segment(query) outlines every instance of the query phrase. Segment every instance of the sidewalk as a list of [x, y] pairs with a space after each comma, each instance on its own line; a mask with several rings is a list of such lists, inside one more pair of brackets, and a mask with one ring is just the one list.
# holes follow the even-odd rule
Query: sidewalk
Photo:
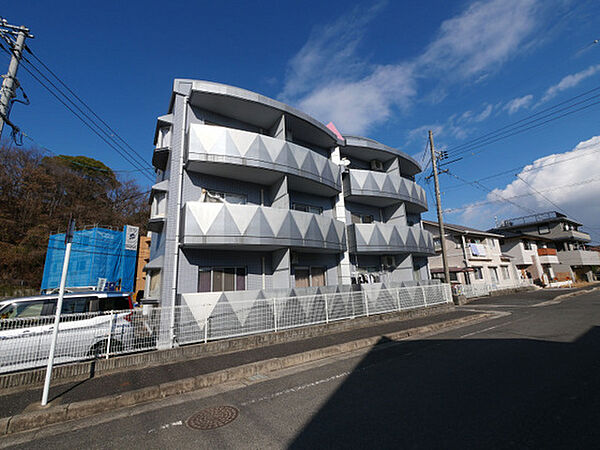
[[[381, 336], [415, 328], [476, 316], [474, 312], [456, 310], [430, 316], [387, 322], [318, 337], [268, 346], [232, 353], [207, 357], [164, 365], [120, 372], [88, 379], [83, 381], [63, 384], [50, 389], [50, 406], [54, 406], [120, 394], [165, 383], [215, 372], [252, 363], [320, 349], [361, 339]], [[0, 418], [37, 410], [42, 394], [41, 387], [29, 390], [0, 396]]]

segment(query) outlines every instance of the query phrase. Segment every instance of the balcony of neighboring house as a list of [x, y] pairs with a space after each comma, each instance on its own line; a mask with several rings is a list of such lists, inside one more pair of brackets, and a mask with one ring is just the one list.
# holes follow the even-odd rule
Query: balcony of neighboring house
[[214, 125], [194, 124], [190, 128], [189, 145], [186, 162], [187, 170], [207, 174], [268, 185], [276, 183], [283, 175], [287, 176], [289, 189], [325, 196], [335, 195], [341, 191], [340, 167], [325, 156], [306, 147], [281, 139], [258, 133]]
[[155, 147], [152, 158], [152, 163], [154, 167], [162, 171], [166, 170], [168, 160], [171, 148], [172, 124], [172, 113], [158, 118], [155, 134]]
[[557, 255], [557, 250], [553, 248], [537, 248], [537, 252], [540, 264], [559, 264], [559, 259]]
[[432, 235], [428, 232], [422, 229], [419, 225], [409, 226], [404, 226], [386, 223], [354, 223], [347, 226], [348, 234], [348, 245], [350, 253], [380, 254], [410, 253], [419, 255], [430, 256], [435, 254], [434, 244]]
[[259, 248], [268, 251], [285, 247], [333, 253], [346, 251], [345, 224], [328, 216], [307, 212], [254, 205], [223, 203], [208, 203], [195, 201], [185, 203], [183, 214], [182, 246], [190, 248], [205, 247], [231, 249], [233, 245], [238, 250]]
[[561, 264], [566, 264], [572, 266], [600, 266], [600, 252], [593, 251], [582, 249], [573, 249], [575, 250], [560, 251], [556, 254]]
[[468, 259], [472, 260], [487, 261], [492, 260], [494, 255], [500, 256], [498, 250], [487, 245], [480, 243], [467, 243], [467, 253]]
[[415, 182], [403, 177], [397, 172], [388, 173], [380, 171], [357, 169], [349, 169], [349, 173], [344, 182], [344, 194], [347, 199], [351, 201], [381, 207], [385, 207], [400, 201], [407, 203], [411, 210], [416, 213], [421, 213], [427, 211], [427, 201], [424, 189]]

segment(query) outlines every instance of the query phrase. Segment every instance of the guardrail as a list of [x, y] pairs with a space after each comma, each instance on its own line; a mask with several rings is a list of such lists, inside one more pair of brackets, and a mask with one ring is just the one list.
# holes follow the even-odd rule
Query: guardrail
[[[159, 343], [161, 316], [175, 314], [175, 343], [181, 345], [282, 330], [366, 316], [438, 305], [452, 302], [450, 285], [445, 284], [366, 290], [361, 291], [243, 301], [193, 304], [177, 306], [174, 310], [160, 307], [99, 313], [70, 314], [61, 316], [56, 350], [55, 363], [60, 364], [139, 351], [156, 349]], [[53, 325], [53, 315], [43, 317], [6, 319], [0, 320], [0, 373], [45, 366], [48, 357]]]
[[512, 283], [494, 284], [490, 284], [480, 283], [468, 285], [453, 285], [453, 292], [458, 295], [463, 295], [468, 298], [480, 297], [489, 295], [492, 292], [501, 290], [521, 288], [531, 286], [533, 285], [533, 280], [526, 279], [528, 280], [521, 280]]

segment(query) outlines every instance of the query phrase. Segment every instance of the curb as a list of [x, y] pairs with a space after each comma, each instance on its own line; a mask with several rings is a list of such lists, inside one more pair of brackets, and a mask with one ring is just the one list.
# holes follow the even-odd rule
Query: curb
[[588, 290], [581, 290], [573, 292], [562, 294], [557, 296], [550, 300], [533, 305], [533, 307], [539, 307], [556, 304], [560, 303], [564, 299], [577, 296], [579, 295], [592, 293], [600, 290], [600, 287], [595, 287]]
[[0, 436], [32, 430], [55, 424], [86, 417], [120, 408], [128, 407], [233, 381], [238, 381], [260, 373], [275, 371], [365, 348], [376, 346], [382, 337], [395, 341], [444, 329], [480, 321], [497, 316], [491, 313], [483, 313], [423, 326], [388, 334], [370, 337], [283, 357], [256, 362], [211, 373], [165, 383], [119, 394], [83, 401], [49, 407], [43, 410], [24, 413], [0, 419]]

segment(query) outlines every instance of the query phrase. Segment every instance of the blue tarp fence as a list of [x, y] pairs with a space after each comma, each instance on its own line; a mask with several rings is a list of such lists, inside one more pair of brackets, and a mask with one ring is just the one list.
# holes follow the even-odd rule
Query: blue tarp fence
[[[85, 230], [76, 231], [74, 235], [66, 283], [67, 288], [86, 287], [96, 287], [99, 278], [106, 278], [107, 282], [118, 284], [120, 279], [122, 291], [133, 291], [137, 252], [125, 248], [126, 237], [125, 230], [118, 231], [102, 228], [94, 228]], [[65, 251], [65, 233], [52, 235], [49, 239], [41, 288], [44, 292], [59, 287]]]

